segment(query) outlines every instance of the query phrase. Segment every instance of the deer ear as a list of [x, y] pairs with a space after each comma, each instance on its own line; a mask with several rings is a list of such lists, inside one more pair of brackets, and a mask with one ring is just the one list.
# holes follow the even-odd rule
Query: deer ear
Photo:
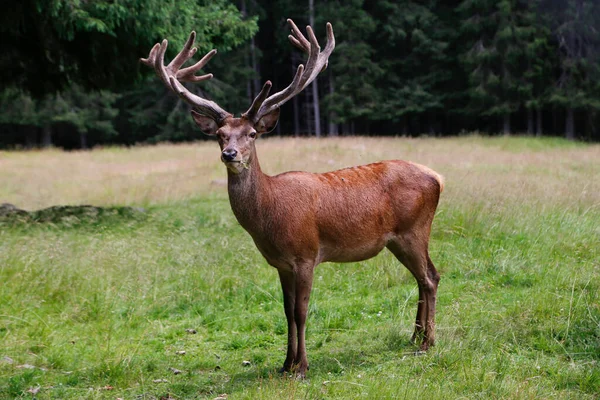
[[273, 130], [277, 124], [279, 117], [281, 109], [277, 108], [262, 117], [255, 125], [256, 132], [260, 134], [267, 133]]
[[218, 128], [218, 126], [216, 122], [213, 118], [200, 114], [192, 109], [191, 113], [193, 118], [195, 122], [200, 128], [203, 133], [207, 135], [215, 135]]

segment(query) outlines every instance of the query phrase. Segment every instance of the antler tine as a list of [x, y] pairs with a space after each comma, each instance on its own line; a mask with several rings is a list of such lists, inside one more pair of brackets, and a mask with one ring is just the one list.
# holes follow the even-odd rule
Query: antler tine
[[333, 31], [332, 24], [329, 22], [327, 22], [326, 27], [327, 35], [327, 39], [326, 46], [324, 52], [325, 53], [329, 55], [332, 53], [335, 47], [335, 39]]
[[310, 42], [306, 39], [297, 26], [291, 19], [287, 19], [287, 21], [290, 25], [292, 31], [292, 35], [288, 35], [288, 39], [297, 47], [304, 52], [307, 53], [310, 51]]
[[323, 52], [320, 51], [320, 46], [311, 27], [307, 26], [308, 39], [304, 36], [292, 20], [287, 19], [291, 29], [291, 33], [288, 37], [291, 43], [304, 52], [308, 54], [306, 65], [300, 64], [293, 80], [288, 87], [266, 98], [266, 94], [264, 94], [265, 87], [254, 100], [250, 108], [243, 116], [256, 122], [263, 116], [268, 113], [279, 107], [307, 87], [327, 66], [329, 57], [335, 47], [335, 39], [331, 24], [327, 22], [327, 42]]
[[253, 101], [248, 111], [241, 116], [256, 115], [262, 105], [267, 97], [271, 89], [272, 85], [271, 81], [267, 81], [263, 86], [260, 92]]
[[157, 55], [154, 61], [154, 66], [155, 70], [161, 79], [167, 85], [169, 81], [169, 74], [166, 69], [172, 65], [168, 65], [166, 68], [164, 65], [164, 56], [168, 46], [168, 42], [165, 38], [161, 43], [158, 49]]
[[[309, 80], [311, 81], [321, 72], [327, 68], [328, 64], [328, 59], [330, 55], [333, 51], [335, 47], [335, 38], [333, 32], [332, 24], [328, 22], [326, 25], [327, 36], [327, 40], [325, 48], [319, 55], [321, 59], [324, 59], [324, 63], [321, 69], [313, 69], [311, 73], [314, 74], [316, 70], [316, 75]], [[307, 30], [309, 37], [310, 41], [306, 41], [306, 40], [299, 30], [297, 34], [302, 35], [303, 40], [309, 43], [320, 51], [320, 47], [312, 29], [310, 26], [307, 26]], [[301, 46], [295, 45], [309, 54], [310, 50], [305, 50], [304, 45]], [[298, 42], [300, 41], [295, 38], [292, 38]], [[309, 63], [310, 61], [310, 55], [309, 57]], [[308, 70], [308, 64], [307, 67]]]
[[301, 86], [303, 87], [310, 77], [318, 60], [320, 51], [320, 47], [312, 29], [310, 26], [307, 26], [307, 31], [309, 36], [310, 42], [310, 48], [308, 52], [308, 57], [305, 68], [306, 73], [303, 76], [301, 80]]
[[187, 61], [196, 53], [197, 49], [196, 47], [192, 47], [195, 41], [196, 36], [196, 32], [192, 31], [189, 36], [183, 48], [171, 62], [168, 67], [170, 67], [177, 72], [186, 61]]
[[[292, 82], [289, 86], [282, 90], [274, 94], [267, 99], [263, 104], [263, 108], [271, 110], [278, 107], [294, 96], [294, 95], [303, 89], [299, 89], [300, 85], [300, 80], [302, 77], [305, 69], [303, 64], [300, 64]], [[267, 113], [268, 111], [264, 112]]]
[[199, 61], [195, 64], [178, 71], [176, 78], [181, 81], [192, 82], [197, 82], [213, 78], [213, 74], [207, 74], [199, 76], [194, 75], [196, 72], [204, 67], [213, 57], [218, 52], [215, 48], [208, 53]]
[[140, 58], [140, 62], [141, 62], [146, 65], [152, 67], [154, 67], [154, 61], [156, 57], [157, 52], [160, 45], [159, 43], [156, 43], [150, 51], [148, 58]]
[[142, 58], [139, 60], [144, 64], [154, 68], [156, 73], [167, 87], [185, 101], [195, 108], [201, 113], [211, 117], [218, 122], [231, 115], [213, 102], [195, 95], [182, 85], [180, 82], [198, 82], [213, 78], [213, 74], [195, 75], [197, 71], [204, 67], [216, 53], [214, 49], [209, 52], [199, 61], [191, 66], [181, 69], [182, 65], [190, 59], [197, 52], [197, 48], [193, 47], [196, 36], [196, 32], [192, 31], [183, 48], [171, 62], [166, 66], [164, 64], [164, 58], [169, 42], [165, 39], [160, 43], [154, 45], [146, 59]]

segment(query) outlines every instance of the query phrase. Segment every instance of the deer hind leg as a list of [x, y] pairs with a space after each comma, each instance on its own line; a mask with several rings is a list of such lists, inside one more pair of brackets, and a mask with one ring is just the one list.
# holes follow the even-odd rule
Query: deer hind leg
[[413, 341], [421, 341], [421, 349], [426, 350], [435, 343], [435, 314], [437, 289], [440, 277], [429, 257], [427, 248], [428, 242], [412, 235], [404, 235], [397, 237], [390, 242], [387, 247], [396, 257], [412, 274], [415, 278], [417, 282], [419, 290], [419, 299], [414, 333], [412, 337]]
[[426, 303], [423, 289], [420, 284], [418, 288], [419, 297], [417, 307], [417, 313], [415, 323], [415, 328], [413, 334], [411, 338], [411, 342], [416, 343], [422, 340], [424, 336], [426, 317], [427, 311], [426, 313], [425, 307]]

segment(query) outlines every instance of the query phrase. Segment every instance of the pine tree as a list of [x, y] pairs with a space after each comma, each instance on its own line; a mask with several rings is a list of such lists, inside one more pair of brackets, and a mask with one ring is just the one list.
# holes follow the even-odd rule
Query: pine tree
[[95, 141], [105, 141], [109, 138], [118, 135], [112, 122], [119, 111], [113, 106], [118, 96], [114, 93], [106, 91], [86, 91], [81, 87], [73, 84], [68, 90], [58, 93], [52, 101], [45, 103], [53, 107], [49, 110], [40, 110], [40, 113], [45, 114], [49, 117], [52, 122], [60, 122], [68, 124], [75, 128], [79, 135], [79, 142], [80, 148], [84, 149], [88, 148], [89, 139], [89, 135], [93, 135]]
[[541, 3], [541, 8], [550, 20], [559, 59], [559, 76], [553, 89], [551, 97], [552, 103], [565, 109], [565, 138], [574, 139], [576, 135], [575, 120], [576, 111], [586, 111], [591, 114], [600, 109], [600, 35], [597, 30], [600, 25], [600, 5], [597, 1], [589, 0], [569, 0], [560, 2], [547, 0]]
[[[138, 66], [137, 59], [146, 55], [153, 44], [167, 37], [174, 43], [183, 43], [192, 29], [198, 30], [199, 51], [209, 51], [213, 46], [225, 51], [243, 43], [256, 32], [257, 26], [254, 18], [243, 21], [237, 8], [226, 0], [183, 0], [174, 2], [158, 0], [87, 1], [79, 0], [9, 0], [0, 16], [0, 30], [5, 44], [0, 55], [0, 82], [2, 87], [19, 86], [38, 98], [67, 87], [72, 83], [78, 83], [85, 89], [116, 89], [121, 90], [139, 80], [140, 72], [149, 75], [147, 68]], [[175, 49], [170, 46], [168, 54], [175, 54]]]
[[379, 95], [376, 82], [383, 70], [374, 62], [375, 50], [369, 43], [368, 39], [373, 35], [377, 28], [375, 19], [363, 9], [363, 0], [356, 0], [346, 1], [333, 0], [320, 2], [318, 6], [318, 17], [315, 24], [319, 37], [324, 37], [325, 22], [332, 22], [336, 39], [336, 48], [329, 61], [328, 72], [321, 75], [328, 75], [328, 92], [324, 98], [324, 103], [332, 124], [342, 124], [342, 132], [351, 134], [355, 133], [354, 123], [358, 120], [371, 120], [376, 118]]
[[487, 0], [464, 0], [457, 10], [463, 18], [461, 30], [463, 40], [468, 47], [463, 57], [464, 66], [469, 75], [469, 88], [470, 102], [466, 111], [484, 116], [485, 117], [502, 117], [502, 131], [506, 134], [511, 132], [511, 115], [517, 111], [531, 95], [532, 87], [524, 75], [528, 70], [527, 47], [535, 38], [535, 30], [531, 23], [531, 10], [527, 2], [512, 0], [493, 1]]
[[[22, 90], [15, 88], [8, 88], [0, 92], [0, 108], [2, 111], [0, 114], [0, 124], [10, 125], [16, 128], [15, 138], [13, 143], [25, 143], [26, 147], [30, 148], [36, 145], [37, 141], [37, 131], [41, 122], [38, 107], [38, 103], [29, 95]], [[23, 136], [25, 140], [20, 140]]]
[[409, 119], [414, 119], [415, 129], [420, 130], [419, 121], [428, 123], [426, 127], [430, 132], [434, 130], [435, 114], [443, 109], [444, 97], [440, 87], [451, 78], [444, 67], [447, 60], [446, 54], [448, 31], [434, 11], [437, 2], [433, 1], [423, 3], [412, 1], [376, 1], [370, 6], [375, 20], [380, 21], [380, 26], [377, 30], [375, 47], [376, 61], [385, 72], [380, 75], [377, 85], [380, 91], [381, 102], [378, 108], [378, 118], [401, 122], [403, 134], [407, 132]]
[[536, 136], [543, 136], [543, 109], [548, 106], [553, 84], [554, 84], [553, 73], [557, 60], [551, 46], [551, 33], [548, 20], [543, 14], [538, 12], [540, 0], [536, 0], [531, 3], [526, 16], [526, 22], [531, 28], [531, 36], [527, 38], [523, 47], [525, 56], [525, 69], [521, 77], [521, 87], [525, 89], [521, 91], [527, 113], [527, 133], [532, 135], [535, 129]]

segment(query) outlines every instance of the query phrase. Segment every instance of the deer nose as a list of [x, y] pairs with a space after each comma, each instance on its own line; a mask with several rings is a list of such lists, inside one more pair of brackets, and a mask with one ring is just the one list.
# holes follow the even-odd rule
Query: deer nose
[[237, 151], [234, 149], [225, 149], [222, 153], [222, 159], [225, 161], [233, 161], [237, 155]]

